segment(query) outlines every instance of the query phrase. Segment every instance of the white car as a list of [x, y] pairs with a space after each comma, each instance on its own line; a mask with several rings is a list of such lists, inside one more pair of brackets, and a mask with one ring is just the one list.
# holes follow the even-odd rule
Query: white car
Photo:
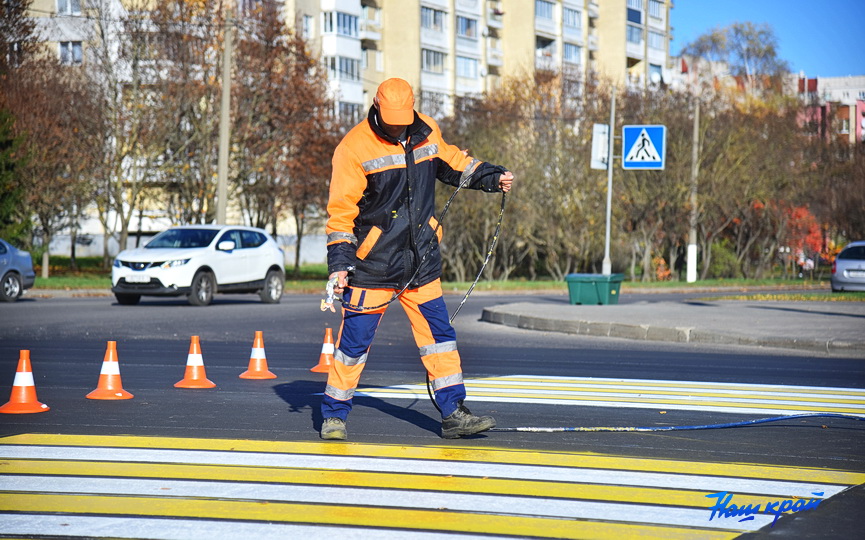
[[242, 226], [210, 225], [191, 225], [174, 227], [162, 232], [149, 241], [143, 248], [122, 251], [115, 259], [112, 270], [112, 291], [120, 305], [137, 305], [142, 296], [187, 296], [191, 304], [201, 306], [210, 304], [215, 293], [258, 293], [264, 303], [279, 303], [283, 293], [284, 281], [284, 254], [270, 235], [261, 229]]

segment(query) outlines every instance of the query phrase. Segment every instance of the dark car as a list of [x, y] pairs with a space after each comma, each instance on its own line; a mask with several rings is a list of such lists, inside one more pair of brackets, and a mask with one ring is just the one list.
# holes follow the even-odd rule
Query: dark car
[[26, 289], [32, 288], [35, 282], [35, 274], [30, 253], [16, 248], [4, 240], [0, 238], [0, 275], [2, 279], [0, 283], [0, 301], [13, 302], [17, 300]]
[[857, 241], [849, 244], [839, 253], [832, 266], [831, 287], [833, 292], [844, 291], [865, 291], [865, 241]]

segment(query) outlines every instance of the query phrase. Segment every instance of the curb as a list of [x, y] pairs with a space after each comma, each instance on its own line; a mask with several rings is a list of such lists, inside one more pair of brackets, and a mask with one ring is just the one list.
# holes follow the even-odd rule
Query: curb
[[522, 315], [493, 308], [484, 308], [481, 317], [481, 321], [529, 330], [546, 331], [588, 336], [610, 337], [644, 341], [653, 341], [726, 345], [740, 345], [812, 351], [833, 354], [858, 354], [865, 357], [865, 343], [831, 339], [806, 339], [770, 336], [758, 338], [690, 327], [667, 327], [651, 325], [637, 325], [613, 322], [600, 322], [581, 320], [566, 320], [530, 315]]

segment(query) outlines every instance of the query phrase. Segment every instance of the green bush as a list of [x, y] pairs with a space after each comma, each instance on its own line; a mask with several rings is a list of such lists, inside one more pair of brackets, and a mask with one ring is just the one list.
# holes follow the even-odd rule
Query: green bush
[[735, 252], [728, 240], [722, 240], [721, 242], [717, 242], [712, 245], [712, 253], [708, 275], [707, 277], [720, 279], [723, 278], [736, 278], [741, 277], [740, 270], [736, 258]]

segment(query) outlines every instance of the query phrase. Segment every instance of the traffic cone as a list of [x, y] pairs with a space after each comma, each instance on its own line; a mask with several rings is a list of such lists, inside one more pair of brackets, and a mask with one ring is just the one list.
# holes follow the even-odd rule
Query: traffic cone
[[325, 332], [324, 341], [322, 347], [318, 364], [310, 369], [310, 371], [320, 373], [328, 373], [331, 365], [334, 360], [334, 343], [331, 328], [326, 328]]
[[180, 388], [212, 388], [216, 386], [213, 382], [207, 379], [199, 340], [199, 336], [191, 336], [191, 340], [186, 369], [184, 378], [173, 386]]
[[44, 412], [50, 409], [47, 405], [40, 403], [37, 399], [34, 381], [31, 368], [29, 350], [20, 350], [19, 361], [13, 384], [10, 400], [0, 408], [0, 413], [14, 414], [35, 413]]
[[248, 370], [239, 375], [240, 378], [249, 379], [273, 379], [278, 377], [268, 370], [264, 346], [263, 335], [263, 331], [255, 331], [254, 341], [252, 347]]
[[134, 398], [132, 394], [124, 390], [122, 386], [119, 365], [115, 341], [107, 341], [107, 347], [98, 382], [97, 388], [86, 396], [89, 399], [115, 400], [128, 399]]

